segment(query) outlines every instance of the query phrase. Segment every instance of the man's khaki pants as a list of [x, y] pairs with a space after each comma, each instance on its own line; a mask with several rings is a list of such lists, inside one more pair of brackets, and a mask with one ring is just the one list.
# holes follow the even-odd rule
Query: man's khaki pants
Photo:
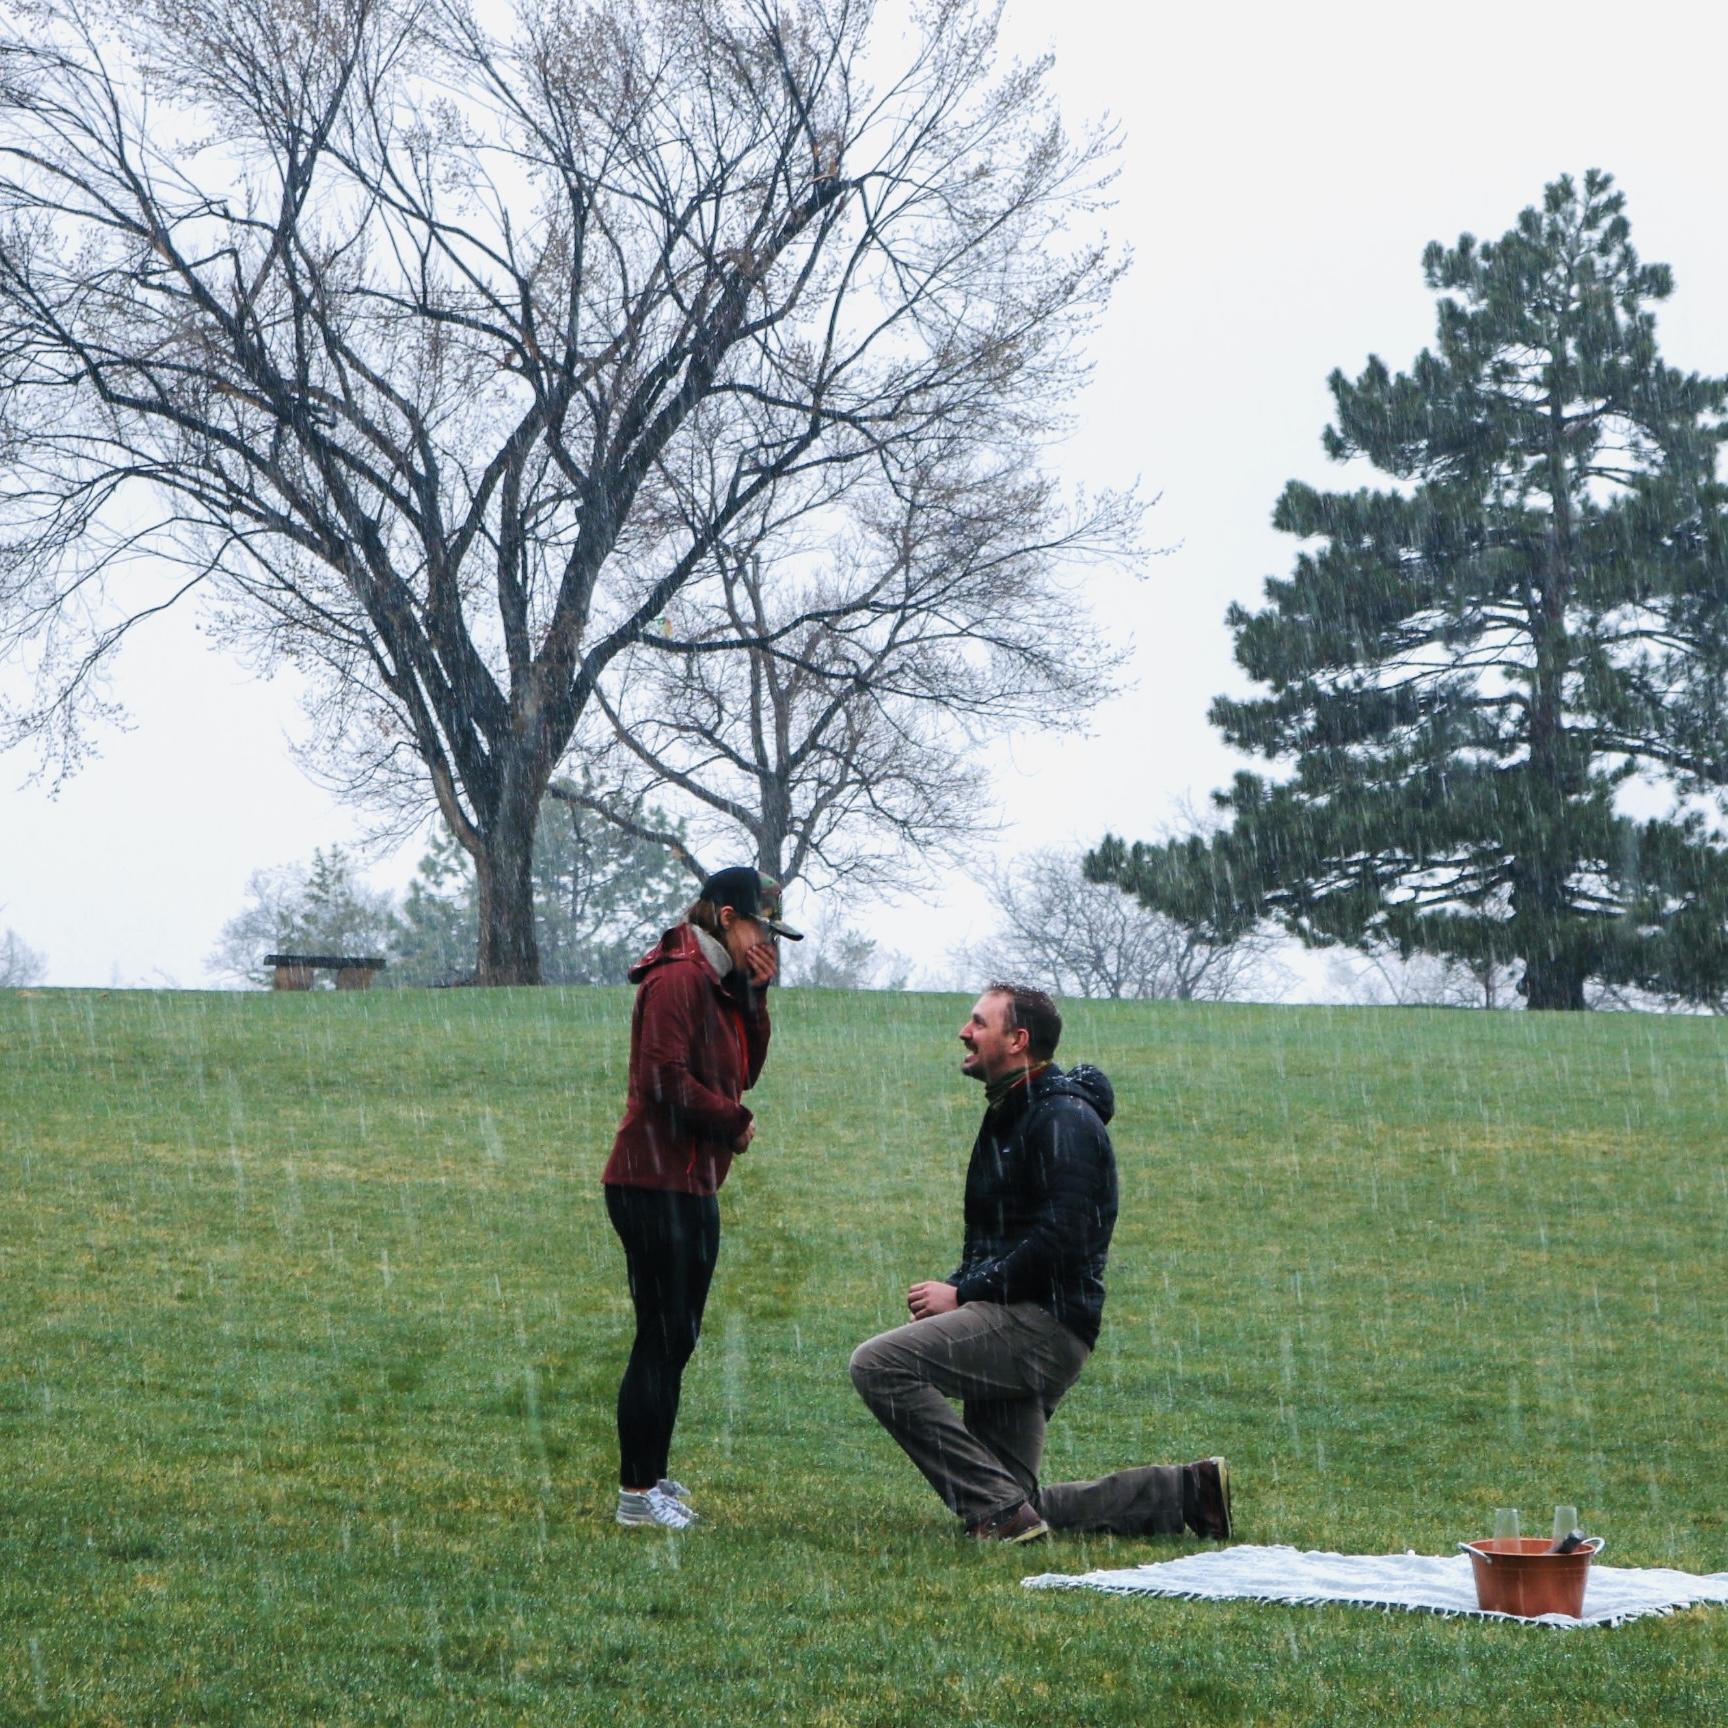
[[[1079, 1338], [1037, 1304], [977, 1302], [879, 1334], [857, 1348], [849, 1368], [859, 1394], [954, 1513], [971, 1525], [1030, 1500], [1052, 1528], [1103, 1531], [1130, 1536], [1179, 1533], [1183, 1528], [1182, 1466], [1149, 1466], [1124, 1470], [1097, 1480], [1039, 1487], [1038, 1477], [1048, 1418], [1083, 1369], [1091, 1351]], [[961, 1400], [959, 1414], [947, 1400]]]

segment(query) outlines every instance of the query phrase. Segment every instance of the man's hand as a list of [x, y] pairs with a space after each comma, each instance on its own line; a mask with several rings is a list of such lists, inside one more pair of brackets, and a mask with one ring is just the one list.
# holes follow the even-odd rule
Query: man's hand
[[956, 1287], [943, 1281], [925, 1281], [912, 1285], [907, 1294], [907, 1306], [915, 1321], [956, 1310], [960, 1304]]
[[772, 942], [758, 942], [747, 949], [744, 958], [744, 968], [749, 984], [763, 989], [773, 983], [778, 974], [779, 962], [777, 946]]
[[756, 1127], [754, 1119], [752, 1119], [734, 1143], [732, 1149], [735, 1154], [742, 1154], [748, 1149], [755, 1135]]

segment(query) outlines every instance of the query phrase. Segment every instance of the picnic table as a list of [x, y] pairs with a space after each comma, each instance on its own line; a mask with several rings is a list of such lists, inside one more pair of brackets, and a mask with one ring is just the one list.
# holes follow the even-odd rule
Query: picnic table
[[263, 956], [263, 964], [274, 968], [272, 988], [276, 990], [309, 990], [313, 987], [316, 971], [326, 970], [335, 973], [335, 987], [340, 990], [363, 990], [369, 988], [375, 973], [384, 968], [386, 961], [381, 957], [310, 955], [276, 953]]

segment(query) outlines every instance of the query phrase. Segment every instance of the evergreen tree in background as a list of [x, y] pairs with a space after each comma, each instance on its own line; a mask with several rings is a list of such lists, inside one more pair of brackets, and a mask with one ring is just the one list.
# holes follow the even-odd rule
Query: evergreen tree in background
[[447, 830], [437, 829], [393, 921], [391, 967], [385, 981], [397, 985], [447, 984], [472, 978], [478, 923], [473, 866], [467, 855]]
[[45, 976], [47, 964], [45, 956], [28, 945], [15, 931], [8, 927], [0, 935], [0, 988], [24, 987], [38, 983]]
[[[534, 913], [544, 981], [549, 984], [622, 984], [629, 966], [665, 927], [677, 921], [697, 890], [697, 878], [664, 848], [629, 836], [592, 812], [564, 802], [547, 807], [538, 826], [533, 853]], [[447, 832], [439, 831], [419, 865], [394, 926], [389, 983], [422, 984], [465, 981], [472, 976], [478, 928], [476, 880], [471, 860]], [[678, 837], [683, 828], [654, 811], [648, 819]]]
[[[1324, 438], [1333, 460], [1364, 459], [1398, 483], [1392, 489], [1326, 493], [1292, 481], [1276, 506], [1274, 525], [1305, 543], [1289, 579], [1268, 579], [1264, 610], [1230, 609], [1237, 661], [1270, 695], [1214, 701], [1210, 716], [1232, 745], [1295, 765], [1278, 784], [1245, 772], [1217, 800], [1234, 820], [1214, 837], [1149, 847], [1108, 839], [1088, 860], [1088, 873], [1222, 936], [1269, 915], [1311, 944], [1347, 943], [1450, 957], [1474, 967], [1517, 961], [1528, 1007], [1582, 1009], [1589, 979], [1719, 1005], [1728, 984], [1728, 868], [1720, 842], [1721, 790], [1728, 781], [1728, 567], [1717, 461], [1728, 384], [1663, 365], [1650, 306], [1671, 294], [1671, 271], [1638, 261], [1611, 177], [1591, 171], [1580, 188], [1564, 177], [1497, 243], [1430, 244], [1422, 260], [1428, 286], [1439, 293], [1438, 346], [1395, 377], [1374, 357], [1356, 381], [1332, 374], [1336, 421]], [[1663, 788], [1671, 807], [1663, 819], [1635, 820], [1618, 794], [1634, 780]]]
[[[623, 984], [627, 969], [667, 927], [678, 921], [700, 886], [699, 878], [662, 846], [630, 836], [591, 811], [566, 803], [544, 810], [534, 846], [534, 907], [544, 980], [551, 984]], [[655, 811], [648, 816], [652, 825], [682, 839], [684, 826]]]
[[257, 871], [248, 880], [246, 905], [224, 925], [210, 963], [222, 973], [261, 985], [269, 981], [270, 969], [263, 965], [263, 955], [270, 950], [323, 955], [386, 956], [392, 937], [392, 912], [389, 894], [371, 889], [356, 876], [354, 861], [339, 844], [315, 850], [310, 865], [294, 865]]

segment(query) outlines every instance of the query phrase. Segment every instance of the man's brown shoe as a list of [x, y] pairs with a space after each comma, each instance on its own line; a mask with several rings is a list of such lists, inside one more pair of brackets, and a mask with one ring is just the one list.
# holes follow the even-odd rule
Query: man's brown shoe
[[968, 1534], [977, 1540], [985, 1542], [1025, 1543], [1041, 1539], [1049, 1534], [1049, 1528], [1028, 1500], [1015, 1507], [988, 1517], [968, 1526]]
[[1209, 1539], [1228, 1541], [1232, 1535], [1230, 1470], [1225, 1458], [1213, 1457], [1185, 1466], [1184, 1521], [1196, 1534]]

